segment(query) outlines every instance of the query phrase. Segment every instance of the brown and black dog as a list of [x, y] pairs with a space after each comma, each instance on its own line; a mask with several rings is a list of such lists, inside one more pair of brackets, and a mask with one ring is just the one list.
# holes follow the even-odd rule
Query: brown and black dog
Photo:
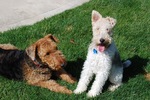
[[68, 89], [64, 86], [59, 85], [55, 80], [51, 79], [51, 77], [53, 74], [62, 79], [70, 83], [73, 83], [77, 80], [74, 78], [63, 69], [63, 67], [66, 63], [65, 57], [64, 56], [61, 51], [58, 50], [57, 45], [58, 39], [52, 35], [50, 34], [42, 38], [30, 46], [25, 50], [20, 50], [16, 47], [10, 44], [0, 44], [0, 74], [6, 77], [11, 79], [24, 80], [29, 84], [31, 85], [38, 86], [45, 88], [47, 88], [52, 91], [57, 92], [69, 94], [73, 93], [72, 92], [72, 91]]

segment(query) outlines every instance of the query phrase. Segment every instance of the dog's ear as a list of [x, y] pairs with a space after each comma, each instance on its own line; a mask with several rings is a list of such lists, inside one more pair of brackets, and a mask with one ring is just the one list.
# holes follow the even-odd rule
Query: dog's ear
[[98, 12], [94, 10], [92, 12], [92, 23], [96, 22], [103, 17], [102, 16], [99, 12]]
[[34, 44], [32, 45], [26, 49], [26, 52], [29, 57], [34, 61], [36, 56], [36, 48], [37, 48], [36, 44]]
[[116, 19], [110, 17], [106, 17], [107, 21], [108, 20], [112, 26], [113, 28], [116, 24]]
[[44, 37], [50, 39], [53, 41], [57, 43], [59, 42], [58, 38], [57, 38], [51, 34], [49, 34]]

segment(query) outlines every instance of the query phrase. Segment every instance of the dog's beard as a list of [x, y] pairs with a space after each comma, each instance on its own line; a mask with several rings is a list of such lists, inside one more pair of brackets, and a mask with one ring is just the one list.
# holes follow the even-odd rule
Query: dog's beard
[[106, 49], [110, 46], [111, 42], [111, 39], [104, 39], [106, 40], [102, 43], [99, 41], [101, 40], [96, 38], [98, 37], [94, 38], [96, 37], [92, 38], [92, 42], [95, 44], [97, 49], [99, 50], [97, 51], [104, 52], [106, 50], [108, 50]]

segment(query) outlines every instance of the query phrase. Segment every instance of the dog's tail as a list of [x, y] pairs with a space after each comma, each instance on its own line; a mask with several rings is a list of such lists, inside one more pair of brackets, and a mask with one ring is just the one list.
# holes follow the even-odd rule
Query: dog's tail
[[125, 60], [127, 61], [123, 62], [123, 67], [126, 68], [130, 66], [131, 65], [131, 61], [129, 60]]

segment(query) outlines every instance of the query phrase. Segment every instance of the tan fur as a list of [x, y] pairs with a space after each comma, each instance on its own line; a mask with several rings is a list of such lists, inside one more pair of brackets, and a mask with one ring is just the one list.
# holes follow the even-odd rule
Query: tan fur
[[146, 79], [150, 81], [150, 73], [146, 73], [145, 75]]
[[0, 48], [8, 50], [6, 49], [16, 49], [18, 48], [11, 44], [0, 44]]
[[[62, 68], [62, 64], [66, 65], [66, 61], [65, 58], [61, 52], [57, 49], [57, 45], [58, 39], [50, 34], [42, 38], [33, 44], [25, 50], [25, 53], [27, 56], [26, 58], [25, 54], [22, 60], [16, 65], [19, 66], [21, 66], [23, 75], [23, 80], [25, 80], [28, 84], [41, 87], [46, 88], [52, 91], [57, 92], [69, 94], [73, 93], [72, 92], [72, 91], [63, 86], [59, 85], [56, 81], [51, 79], [52, 73], [63, 80], [64, 80], [70, 83], [73, 83], [77, 80], [74, 78], [69, 74]], [[1, 44], [0, 47], [1, 48], [5, 50], [7, 53], [8, 49], [10, 49], [14, 51], [9, 51], [10, 53], [15, 51], [16, 50], [15, 58], [12, 59], [16, 59], [16, 57], [20, 59], [19, 52], [18, 54], [19, 50], [14, 46], [9, 44]], [[29, 65], [28, 61], [27, 57], [29, 57], [31, 60], [31, 64], [35, 59], [40, 59], [41, 62], [43, 66], [41, 67], [37, 67], [35, 68], [30, 65]], [[0, 72], [5, 72], [2, 67], [5, 67], [1, 65], [0, 66]], [[8, 52], [5, 57], [6, 57], [7, 57], [8, 54], [10, 57], [10, 55]], [[1, 57], [0, 55], [1, 59], [4, 58], [2, 55]], [[1, 63], [6, 62], [2, 60]], [[4, 73], [2, 74], [8, 74], [8, 72]], [[9, 64], [4, 66], [8, 66], [9, 68]], [[16, 73], [14, 72], [9, 72], [12, 73]], [[13, 55], [12, 57], [14, 57]], [[15, 67], [17, 68], [19, 67]], [[38, 58], [37, 57], [38, 55]]]

